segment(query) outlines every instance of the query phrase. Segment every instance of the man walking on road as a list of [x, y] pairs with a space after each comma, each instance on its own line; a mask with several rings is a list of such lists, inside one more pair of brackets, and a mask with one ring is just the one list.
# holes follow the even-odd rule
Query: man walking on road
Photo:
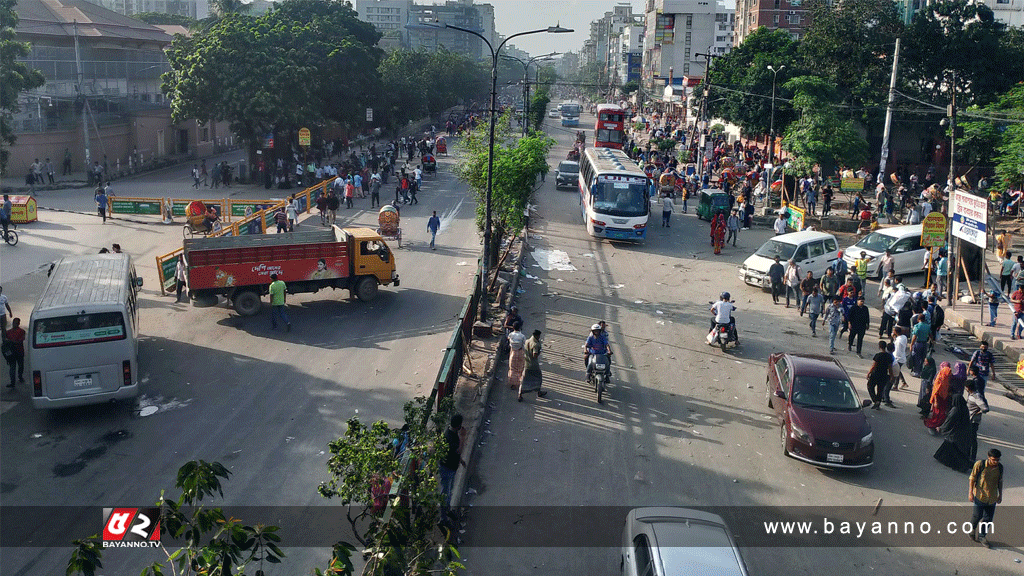
[[726, 225], [728, 234], [725, 243], [727, 244], [731, 241], [733, 246], [736, 246], [739, 231], [741, 227], [741, 220], [740, 220], [738, 208], [733, 208], [730, 215], [727, 220]]
[[779, 255], [774, 257], [774, 264], [768, 269], [768, 275], [770, 279], [772, 296], [774, 304], [778, 304], [780, 296], [784, 288], [785, 269], [781, 263]]
[[863, 339], [869, 324], [869, 310], [865, 304], [865, 300], [862, 295], [858, 300], [855, 306], [852, 307], [848, 313], [848, 321], [850, 329], [848, 340], [848, 352], [852, 350], [856, 338], [857, 353], [858, 357], [861, 357]]
[[879, 410], [883, 399], [883, 392], [892, 378], [894, 358], [887, 350], [888, 344], [884, 341], [878, 341], [879, 351], [873, 358], [873, 363], [867, 375], [868, 380], [867, 387], [872, 403], [871, 409]]
[[380, 190], [382, 183], [381, 175], [376, 171], [371, 177], [369, 187], [371, 199], [371, 208], [381, 206], [380, 197]]
[[787, 224], [784, 213], [780, 213], [778, 218], [773, 225], [773, 229], [776, 235], [781, 235], [786, 233], [786, 226]]
[[829, 325], [829, 353], [834, 355], [835, 349], [835, 341], [840, 327], [843, 323], [844, 319], [844, 315], [840, 299], [835, 298], [825, 311], [823, 320]]
[[12, 326], [10, 330], [6, 331], [4, 341], [2, 345], [4, 348], [3, 355], [9, 366], [10, 378], [10, 383], [7, 388], [15, 388], [16, 384], [15, 376], [19, 382], [24, 383], [24, 359], [25, 355], [24, 346], [24, 342], [26, 335], [26, 331], [20, 327], [20, 318], [14, 318], [12, 322]]
[[981, 543], [987, 547], [992, 547], [986, 538], [987, 528], [992, 523], [996, 505], [1002, 502], [1003, 484], [1003, 467], [1000, 462], [1001, 454], [1000, 450], [994, 448], [989, 450], [987, 460], [974, 463], [969, 479], [969, 493], [968, 500], [974, 504], [974, 508], [971, 521], [972, 529], [969, 536], [973, 541]]
[[108, 198], [101, 186], [97, 191], [95, 198], [97, 205], [98, 212], [102, 219], [102, 222], [105, 224], [107, 216], [106, 216], [108, 204]]
[[291, 324], [285, 310], [286, 298], [286, 283], [280, 280], [279, 281], [277, 273], [271, 275], [272, 282], [269, 287], [272, 309], [271, 317], [272, 329], [277, 329], [277, 318], [279, 315], [286, 326], [286, 331], [291, 331]]
[[435, 239], [440, 227], [440, 221], [435, 211], [433, 211], [432, 215], [427, 224], [427, 230], [431, 235], [430, 247], [432, 250], [435, 249]]
[[816, 326], [818, 318], [821, 314], [825, 298], [821, 294], [817, 285], [812, 288], [812, 293], [804, 299], [804, 303], [809, 318], [809, 322], [812, 332], [812, 337], [816, 337]]
[[444, 442], [440, 445], [441, 455], [441, 460], [439, 464], [439, 469], [441, 493], [441, 504], [442, 520], [447, 519], [455, 474], [460, 465], [467, 466], [466, 462], [461, 458], [461, 448], [465, 438], [465, 432], [462, 425], [463, 419], [461, 414], [456, 413], [451, 418], [449, 427], [444, 431]]

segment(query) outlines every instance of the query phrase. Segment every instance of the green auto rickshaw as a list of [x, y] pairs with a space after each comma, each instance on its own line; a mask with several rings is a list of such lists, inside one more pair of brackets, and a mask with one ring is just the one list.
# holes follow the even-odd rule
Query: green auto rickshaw
[[719, 213], [728, 215], [730, 208], [730, 195], [719, 189], [708, 188], [700, 191], [697, 209], [697, 214], [699, 219], [710, 221]]

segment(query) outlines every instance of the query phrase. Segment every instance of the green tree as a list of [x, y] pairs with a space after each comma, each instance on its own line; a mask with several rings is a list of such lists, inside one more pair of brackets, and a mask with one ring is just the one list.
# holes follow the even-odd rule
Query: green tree
[[841, 104], [851, 107], [844, 114], [862, 122], [869, 127], [869, 131], [880, 131], [888, 94], [884, 89], [889, 83], [896, 37], [902, 35], [904, 26], [896, 5], [892, 0], [846, 0], [838, 3], [825, 0], [812, 0], [809, 5], [811, 23], [799, 44], [799, 52], [810, 73], [818, 76], [835, 85], [838, 100]]
[[[277, 527], [258, 524], [246, 525], [236, 518], [229, 517], [219, 508], [207, 508], [203, 500], [217, 496], [223, 498], [223, 483], [231, 474], [221, 463], [196, 460], [186, 463], [178, 471], [174, 486], [182, 492], [177, 499], [164, 498], [162, 491], [157, 503], [160, 508], [160, 529], [171, 538], [184, 541], [183, 546], [171, 552], [161, 543], [160, 547], [167, 557], [167, 563], [155, 562], [141, 570], [141, 576], [162, 576], [167, 568], [170, 574], [181, 576], [243, 576], [249, 566], [256, 566], [255, 575], [261, 576], [267, 564], [279, 563], [284, 554], [277, 545], [281, 542]], [[96, 535], [73, 542], [74, 546], [66, 573], [70, 576], [76, 575], [93, 576], [98, 568], [102, 568], [102, 548]]]
[[782, 146], [792, 154], [791, 161], [799, 172], [809, 175], [816, 164], [824, 167], [836, 164], [859, 165], [866, 159], [868, 144], [855, 129], [852, 121], [835, 114], [835, 105], [838, 99], [835, 87], [825, 80], [814, 76], [801, 76], [788, 81], [785, 87], [794, 93], [793, 106], [800, 116], [786, 130]]
[[171, 71], [165, 74], [163, 89], [170, 99], [173, 118], [177, 121], [191, 118], [228, 121], [232, 129], [247, 145], [252, 163], [261, 136], [267, 133], [293, 133], [301, 126], [318, 126], [329, 120], [350, 126], [363, 126], [363, 109], [378, 86], [377, 69], [382, 53], [375, 45], [380, 35], [370, 24], [359, 21], [350, 4], [332, 0], [287, 0], [278, 4], [277, 8], [258, 18], [229, 15], [190, 37], [176, 37], [167, 53]]
[[530, 110], [530, 117], [529, 122], [533, 130], [540, 130], [546, 117], [548, 106], [550, 102], [550, 94], [546, 85], [539, 85], [531, 99], [529, 108]]
[[251, 2], [246, 3], [241, 0], [210, 0], [210, 6], [216, 16], [222, 18], [227, 16], [236, 14], [241, 15], [247, 14], [251, 12], [252, 6]]
[[793, 40], [790, 34], [782, 30], [770, 30], [762, 26], [748, 36], [741, 44], [725, 55], [714, 59], [709, 77], [712, 87], [708, 107], [710, 117], [722, 119], [739, 126], [744, 134], [758, 136], [769, 134], [771, 121], [773, 72], [766, 67], [770, 65], [779, 70], [776, 87], [775, 124], [776, 135], [784, 133], [786, 127], [794, 118], [793, 111], [786, 101], [792, 94], [785, 86], [786, 79], [801, 75], [803, 69], [797, 53], [797, 42]]
[[194, 27], [198, 24], [198, 20], [179, 14], [173, 14], [150, 12], [133, 14], [132, 17], [152, 25], [179, 25], [190, 29]]
[[1021, 82], [990, 105], [983, 107], [973, 107], [964, 114], [964, 137], [957, 140], [959, 146], [970, 151], [969, 162], [977, 164], [994, 163], [997, 182], [995, 186], [1005, 188], [1018, 188], [1024, 185], [1024, 82]]
[[1008, 35], [1005, 25], [995, 20], [991, 9], [984, 4], [955, 1], [946, 1], [928, 6], [917, 13], [908, 29], [903, 43], [904, 49], [901, 58], [902, 78], [911, 91], [931, 102], [949, 104], [951, 93], [956, 93], [958, 105], [962, 107], [974, 104], [985, 105], [994, 101], [1024, 76], [1024, 45], [1012, 42], [1019, 34]]
[[639, 82], [635, 80], [632, 80], [624, 84], [622, 88], [623, 94], [627, 95], [631, 94], [639, 89]]
[[39, 87], [45, 83], [45, 79], [39, 71], [30, 68], [16, 59], [28, 56], [30, 49], [29, 44], [15, 41], [15, 28], [18, 22], [18, 17], [14, 9], [17, 0], [0, 0], [0, 174], [5, 175], [9, 156], [9, 148], [16, 140], [12, 123], [13, 114], [19, 110], [18, 96], [21, 92]]
[[356, 418], [349, 420], [346, 434], [329, 445], [331, 455], [327, 465], [331, 478], [319, 486], [318, 492], [326, 498], [338, 499], [347, 508], [347, 517], [357, 538], [364, 549], [367, 560], [364, 575], [413, 574], [438, 573], [451, 576], [460, 567], [457, 550], [436, 539], [441, 499], [438, 487], [438, 465], [443, 453], [432, 448], [442, 441], [441, 435], [447, 424], [452, 404], [448, 399], [429, 421], [423, 417], [429, 398], [419, 397], [404, 406], [404, 427], [395, 429], [382, 420], [366, 426]]
[[[505, 235], [517, 235], [526, 223], [524, 212], [533, 195], [536, 177], [548, 171], [547, 154], [555, 141], [545, 135], [535, 132], [523, 138], [514, 139], [511, 129], [511, 114], [507, 112], [498, 119], [494, 147], [494, 168], [492, 190], [492, 235], [489, 253], [492, 260], [490, 267], [496, 263], [498, 250]], [[482, 231], [485, 225], [488, 164], [489, 122], [481, 122], [479, 126], [470, 133], [463, 144], [466, 156], [459, 169], [459, 174], [471, 187], [477, 200], [477, 225]]]

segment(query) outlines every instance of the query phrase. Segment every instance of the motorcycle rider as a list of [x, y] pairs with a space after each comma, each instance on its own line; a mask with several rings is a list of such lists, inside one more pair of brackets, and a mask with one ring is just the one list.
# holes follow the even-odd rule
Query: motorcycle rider
[[720, 301], [713, 304], [710, 310], [716, 314], [711, 323], [709, 332], [714, 331], [717, 325], [728, 325], [730, 334], [734, 342], [738, 345], [738, 335], [735, 324], [735, 320], [732, 316], [732, 311], [736, 309], [735, 305], [731, 300], [731, 295], [727, 291], [720, 294]]
[[584, 346], [585, 350], [584, 363], [588, 373], [590, 372], [592, 363], [591, 357], [598, 354], [605, 354], [609, 359], [609, 363], [606, 369], [606, 374], [610, 379], [610, 360], [612, 353], [607, 337], [601, 324], [598, 323], [591, 326], [591, 333], [588, 337]]

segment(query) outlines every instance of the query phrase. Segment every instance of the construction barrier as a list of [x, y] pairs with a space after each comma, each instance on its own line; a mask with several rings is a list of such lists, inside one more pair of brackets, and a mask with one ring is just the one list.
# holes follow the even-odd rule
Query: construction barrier
[[124, 197], [108, 197], [108, 211], [111, 215], [115, 214], [146, 215], [151, 215], [164, 216], [164, 204], [162, 199], [158, 198]]

